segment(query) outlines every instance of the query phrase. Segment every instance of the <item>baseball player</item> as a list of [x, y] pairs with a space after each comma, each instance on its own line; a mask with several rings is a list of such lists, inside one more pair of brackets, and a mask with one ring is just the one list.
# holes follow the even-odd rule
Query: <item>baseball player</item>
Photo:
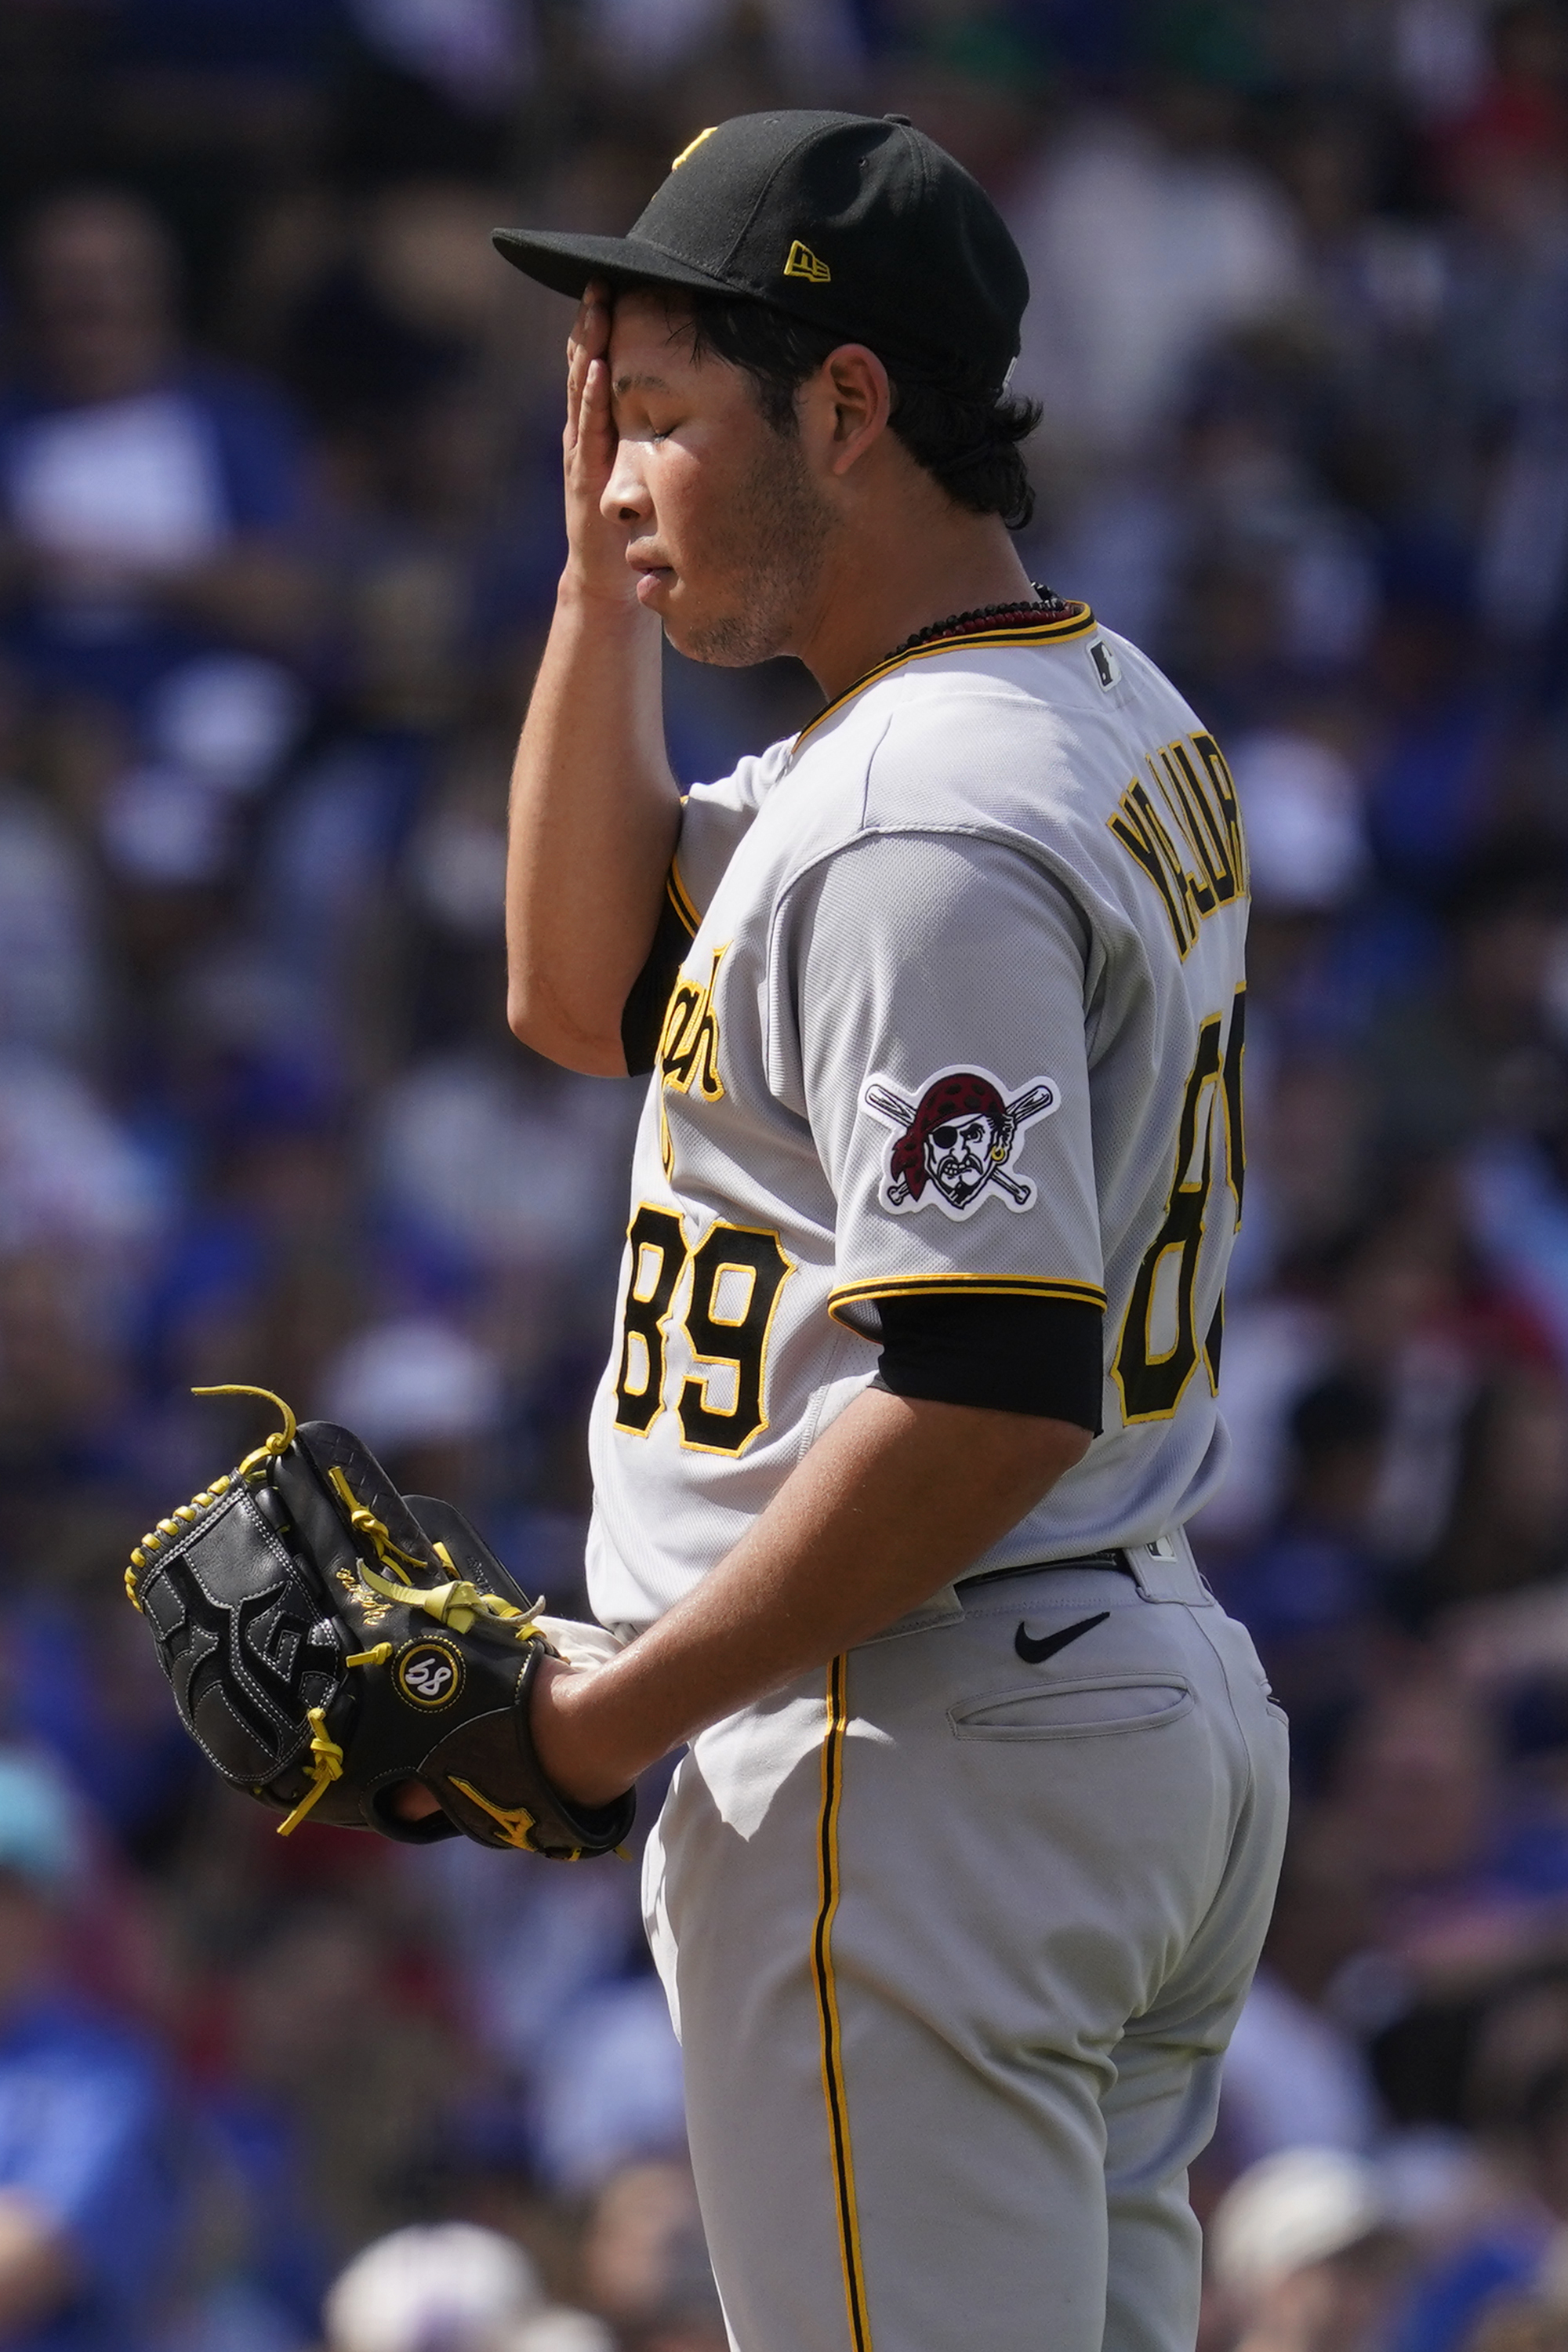
[[[574, 1801], [604, 1804], [666, 1750], [689, 1742], [647, 1853], [647, 1927], [684, 2047], [692, 2157], [730, 2330], [748, 2352], [1180, 2352], [1196, 2334], [1198, 2246], [1184, 2171], [1211, 2132], [1221, 2056], [1253, 1969], [1274, 1887], [1285, 1805], [1285, 1733], [1247, 1636], [1212, 1601], [1180, 1530], [1220, 1479], [1226, 1445], [1216, 1408], [1225, 1267], [1240, 1212], [1246, 853], [1230, 773], [1203, 722], [1137, 650], [1024, 576], [1005, 526], [1026, 495], [1016, 444], [1030, 420], [1005, 394], [1028, 289], [1017, 251], [980, 188], [903, 118], [777, 111], [701, 132], [626, 237], [498, 232], [506, 257], [581, 303], [570, 341], [564, 486], [570, 553], [516, 768], [509, 884], [512, 1025], [537, 1050], [582, 1072], [648, 1070], [615, 1339], [593, 1418], [592, 1602], [626, 1646], [601, 1666], [545, 1662], [531, 1708], [539, 1757]], [[660, 714], [661, 634], [694, 657], [732, 666], [795, 654], [826, 696], [811, 725], [682, 799], [665, 757]]]

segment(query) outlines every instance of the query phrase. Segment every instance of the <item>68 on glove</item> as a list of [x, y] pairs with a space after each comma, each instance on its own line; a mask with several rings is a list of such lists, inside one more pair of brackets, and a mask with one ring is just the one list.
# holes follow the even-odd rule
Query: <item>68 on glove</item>
[[[298, 1424], [287, 1405], [265, 1391], [238, 1387], [196, 1392], [263, 1395], [284, 1413], [284, 1427], [142, 1538], [132, 1555], [126, 1590], [149, 1623], [184, 1726], [226, 1781], [285, 1813], [285, 1836], [306, 1816], [416, 1843], [462, 1833], [484, 1844], [579, 1860], [617, 1848], [633, 1823], [634, 1792], [595, 1810], [578, 1807], [553, 1788], [539, 1765], [529, 1729], [530, 1688], [543, 1655], [606, 1656], [616, 1645], [598, 1629], [541, 1616], [463, 1516], [448, 1503], [399, 1493], [372, 1453], [349, 1431], [326, 1422]], [[441, 1811], [412, 1822], [391, 1809], [394, 1790], [408, 1780], [424, 1783]]]

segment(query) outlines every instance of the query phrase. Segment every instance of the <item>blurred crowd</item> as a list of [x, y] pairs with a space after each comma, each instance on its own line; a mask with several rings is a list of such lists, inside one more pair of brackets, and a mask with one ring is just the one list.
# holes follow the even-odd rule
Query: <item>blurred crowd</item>
[[[584, 1408], [605, 1349], [637, 1086], [568, 1077], [511, 1042], [502, 1017], [501, 859], [507, 767], [563, 556], [557, 474], [565, 308], [493, 257], [497, 222], [623, 230], [698, 129], [777, 102], [905, 111], [977, 173], [1013, 225], [1035, 289], [1016, 386], [1041, 400], [1028, 567], [1162, 660], [1227, 747], [1253, 845], [1247, 1198], [1224, 1351], [1234, 1471], [1194, 1534], [1211, 1580], [1254, 1632], [1296, 1729], [1297, 1821], [1277, 1920], [1194, 2193], [1213, 2228], [1204, 2352], [1563, 2352], [1568, 2346], [1568, 10], [1548, 0], [0, 0], [0, 2342], [79, 2352], [720, 2352], [723, 2340], [682, 2155], [678, 2055], [640, 1943], [633, 1869], [568, 1870], [457, 1844], [410, 1853], [307, 1825], [287, 1843], [186, 1743], [119, 1580], [136, 1533], [264, 1434], [257, 1405], [189, 1391], [248, 1381], [358, 1429], [404, 1483], [459, 1501], [531, 1589], [581, 1612]], [[802, 723], [816, 697], [795, 666], [707, 672], [668, 657], [670, 754], [692, 781]]]

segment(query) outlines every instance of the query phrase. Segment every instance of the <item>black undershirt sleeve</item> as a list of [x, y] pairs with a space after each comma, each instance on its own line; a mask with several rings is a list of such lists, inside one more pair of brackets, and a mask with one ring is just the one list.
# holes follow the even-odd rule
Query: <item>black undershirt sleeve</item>
[[621, 1020], [621, 1036], [628, 1073], [636, 1076], [650, 1073], [655, 1066], [664, 1017], [678, 972], [692, 936], [667, 890], [650, 951], [626, 1001]]
[[874, 1384], [902, 1397], [985, 1408], [1062, 1420], [1099, 1434], [1102, 1426], [1103, 1311], [1092, 1303], [1039, 1296], [988, 1296], [956, 1290], [917, 1297], [887, 1296], [877, 1301], [884, 1331], [880, 1368]]

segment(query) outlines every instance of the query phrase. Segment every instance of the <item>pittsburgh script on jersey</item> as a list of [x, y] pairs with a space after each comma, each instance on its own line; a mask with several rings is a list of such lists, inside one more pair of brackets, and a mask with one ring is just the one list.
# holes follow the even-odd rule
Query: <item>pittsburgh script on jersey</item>
[[1179, 955], [1184, 960], [1198, 935], [1200, 923], [1221, 908], [1247, 896], [1248, 885], [1246, 848], [1234, 782], [1219, 747], [1207, 733], [1197, 733], [1149, 756], [1146, 763], [1154, 793], [1136, 776], [1127, 785], [1109, 823], [1110, 830], [1152, 881], [1161, 897]]
[[689, 1093], [695, 1084], [705, 1099], [717, 1102], [725, 1094], [718, 1068], [719, 1032], [713, 1000], [720, 968], [729, 942], [713, 950], [706, 982], [679, 974], [668, 1004], [658, 1055], [660, 1091], [660, 1152], [667, 1176], [672, 1175], [673, 1148], [664, 1106], [667, 1092]]

